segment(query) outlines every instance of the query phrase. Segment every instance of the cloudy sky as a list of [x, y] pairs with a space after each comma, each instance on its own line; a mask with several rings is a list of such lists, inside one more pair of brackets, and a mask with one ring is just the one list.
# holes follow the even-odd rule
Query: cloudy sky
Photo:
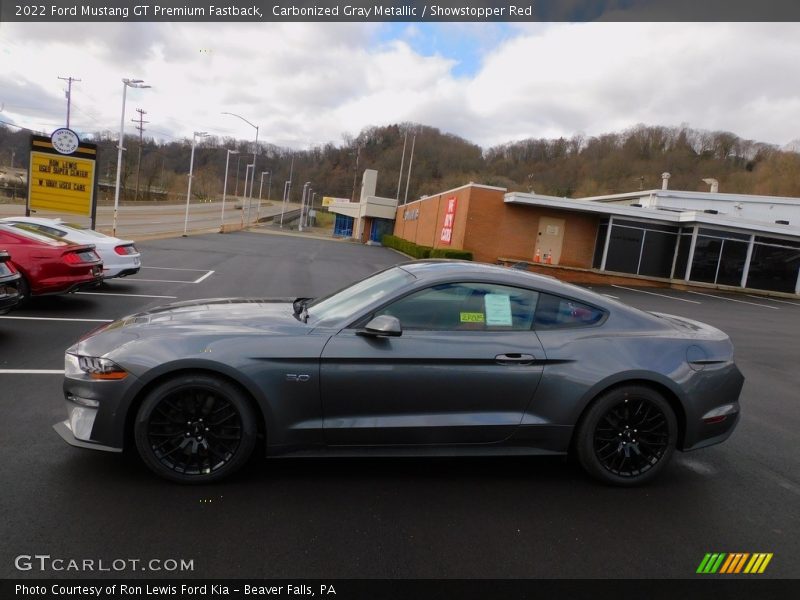
[[745, 138], [782, 145], [800, 138], [800, 23], [586, 23], [474, 24], [391, 23], [188, 24], [150, 23], [67, 24], [0, 23], [0, 120], [47, 132], [64, 125], [66, 108], [64, 76], [82, 79], [73, 85], [71, 126], [81, 134], [119, 130], [123, 77], [144, 79], [153, 89], [127, 91], [126, 133], [132, 133], [136, 107], [146, 110], [146, 135], [166, 140], [188, 137], [195, 130], [252, 140], [254, 129], [222, 112], [236, 112], [260, 127], [260, 140], [296, 149], [327, 142], [341, 143], [343, 134], [357, 135], [366, 126], [415, 121], [455, 134], [486, 147], [523, 138], [590, 135], [622, 130], [638, 123], [731, 131]]

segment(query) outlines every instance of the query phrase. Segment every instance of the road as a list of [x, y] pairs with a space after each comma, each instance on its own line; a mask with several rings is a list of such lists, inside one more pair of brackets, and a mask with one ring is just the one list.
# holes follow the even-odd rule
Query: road
[[[185, 204], [143, 203], [139, 205], [118, 207], [117, 236], [136, 239], [183, 232], [186, 209]], [[222, 202], [209, 202], [207, 203], [194, 203], [190, 205], [187, 230], [191, 233], [206, 231], [219, 230], [222, 216]], [[260, 218], [279, 215], [283, 211], [289, 212], [300, 208], [299, 203], [286, 203], [284, 207], [280, 201], [262, 201], [260, 208], [255, 198], [249, 212], [249, 223], [254, 223]], [[238, 199], [231, 197], [226, 201], [224, 222], [227, 227], [243, 224], [248, 215], [246, 199]], [[111, 234], [113, 218], [113, 206], [99, 206], [97, 212], [97, 229], [107, 234]], [[0, 204], [0, 217], [24, 215], [25, 206], [21, 204]], [[59, 217], [88, 225], [89, 219], [39, 211], [35, 216], [50, 217]], [[236, 209], [243, 203], [244, 209]]]

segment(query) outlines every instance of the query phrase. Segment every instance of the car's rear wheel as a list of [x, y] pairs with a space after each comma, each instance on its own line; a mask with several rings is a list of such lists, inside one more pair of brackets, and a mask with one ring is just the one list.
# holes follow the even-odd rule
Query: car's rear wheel
[[243, 466], [250, 456], [256, 443], [257, 431], [255, 415], [247, 397], [236, 385], [215, 376], [203, 374], [179, 375], [162, 383], [148, 393], [137, 413], [134, 430], [136, 446], [141, 457], [147, 466], [158, 475], [170, 480], [182, 483], [208, 483], [228, 476]]
[[31, 293], [30, 286], [25, 276], [20, 273], [20, 278], [18, 282], [18, 288], [19, 300], [18, 305], [21, 306], [25, 303], [30, 299]]
[[596, 399], [582, 419], [577, 430], [575, 447], [577, 456], [583, 468], [591, 475], [607, 483], [624, 486], [638, 485], [650, 481], [662, 471], [669, 461], [675, 449], [677, 437], [677, 421], [674, 412], [665, 398], [655, 390], [645, 386], [629, 385], [610, 390]]

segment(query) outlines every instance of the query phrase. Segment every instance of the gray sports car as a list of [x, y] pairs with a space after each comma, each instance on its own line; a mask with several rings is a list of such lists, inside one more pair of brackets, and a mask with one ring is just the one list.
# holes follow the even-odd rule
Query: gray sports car
[[256, 449], [268, 456], [296, 453], [341, 456], [368, 453], [383, 455], [574, 454], [588, 473], [611, 484], [630, 485], [649, 481], [664, 469], [676, 447], [684, 452], [724, 441], [737, 425], [743, 376], [734, 364], [732, 344], [725, 333], [699, 322], [668, 315], [644, 312], [575, 286], [518, 270], [462, 261], [416, 261], [392, 267], [320, 299], [221, 299], [180, 302], [127, 317], [97, 329], [66, 351], [64, 388], [68, 418], [54, 427], [71, 445], [117, 452], [134, 445], [146, 465], [160, 476], [182, 483], [204, 483], [228, 476], [244, 464]]

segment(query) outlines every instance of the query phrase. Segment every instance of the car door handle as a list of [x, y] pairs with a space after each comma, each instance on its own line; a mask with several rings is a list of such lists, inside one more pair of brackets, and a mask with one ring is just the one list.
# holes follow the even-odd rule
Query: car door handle
[[534, 356], [530, 354], [510, 353], [505, 354], [496, 355], [495, 359], [498, 364], [502, 364], [509, 365], [514, 364], [521, 365], [529, 364], [535, 360]]

